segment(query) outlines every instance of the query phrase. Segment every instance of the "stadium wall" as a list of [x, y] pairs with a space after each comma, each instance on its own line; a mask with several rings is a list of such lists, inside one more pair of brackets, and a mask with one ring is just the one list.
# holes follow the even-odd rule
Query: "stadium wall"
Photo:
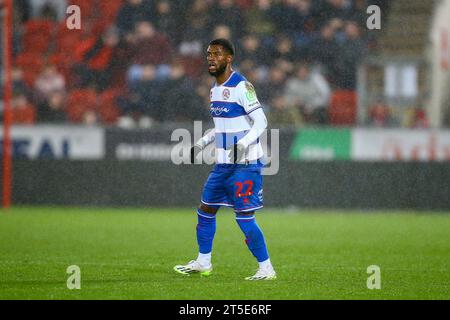
[[[264, 177], [264, 197], [266, 207], [334, 208], [351, 209], [387, 209], [450, 210], [450, 132], [440, 131], [369, 130], [345, 129], [308, 129], [280, 131], [280, 162], [278, 174]], [[88, 128], [70, 128], [42, 127], [38, 129], [15, 128], [18, 133], [14, 136], [15, 154], [13, 180], [13, 204], [20, 205], [128, 206], [136, 207], [157, 206], [197, 207], [202, 187], [211, 167], [207, 165], [175, 165], [170, 160], [170, 151], [174, 143], [170, 138], [171, 128], [148, 130], [127, 130]]]
[[[281, 207], [367, 209], [388, 209], [450, 210], [450, 165], [445, 163], [417, 163], [345, 162], [341, 161], [323, 162], [304, 162], [282, 161], [278, 175], [264, 177], [264, 189], [265, 205], [269, 207]], [[139, 207], [146, 206], [173, 206], [194, 207], [198, 204], [202, 186], [211, 167], [207, 166], [176, 166], [163, 162], [123, 161], [71, 161], [39, 160], [35, 161], [19, 160], [14, 162], [13, 203], [23, 205], [125, 206]]]

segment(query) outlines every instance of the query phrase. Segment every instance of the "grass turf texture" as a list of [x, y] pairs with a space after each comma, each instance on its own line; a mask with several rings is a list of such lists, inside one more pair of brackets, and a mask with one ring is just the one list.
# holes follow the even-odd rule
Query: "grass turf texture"
[[[235, 221], [232, 210], [224, 209], [218, 215], [216, 237], [213, 250], [214, 273], [209, 277], [183, 276], [172, 271], [174, 265], [188, 262], [197, 256], [195, 232], [197, 218], [194, 209], [98, 209], [64, 208], [14, 208], [0, 213], [0, 299], [238, 299], [242, 300], [253, 299], [450, 299], [450, 215], [443, 214], [392, 212], [361, 213], [316, 211], [286, 212], [266, 209], [257, 215], [257, 220], [265, 233], [271, 258], [278, 273], [276, 281], [250, 282], [243, 279], [255, 272], [257, 265], [244, 243], [244, 238]], [[67, 277], [66, 270], [69, 265], [78, 265], [81, 269], [81, 290], [69, 290], [66, 286]], [[381, 267], [381, 290], [367, 290], [367, 268], [370, 264]]]

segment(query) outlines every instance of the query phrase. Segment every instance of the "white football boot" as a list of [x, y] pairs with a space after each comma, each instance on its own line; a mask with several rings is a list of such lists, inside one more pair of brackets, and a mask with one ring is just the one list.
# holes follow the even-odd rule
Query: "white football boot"
[[245, 278], [245, 280], [253, 280], [251, 281], [260, 280], [274, 280], [277, 278], [275, 270], [271, 267], [267, 268], [259, 268], [256, 273], [255, 275], [251, 276]]
[[174, 267], [174, 270], [178, 273], [185, 275], [188, 275], [196, 273], [200, 273], [201, 276], [208, 276], [211, 274], [213, 267], [212, 269], [212, 264], [206, 265], [207, 266], [201, 265], [197, 260], [193, 260], [188, 263], [189, 264], [183, 265], [178, 265]]

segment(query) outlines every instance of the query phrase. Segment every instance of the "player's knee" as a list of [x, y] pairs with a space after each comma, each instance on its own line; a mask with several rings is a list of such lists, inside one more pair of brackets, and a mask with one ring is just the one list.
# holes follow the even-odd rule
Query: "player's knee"
[[199, 209], [204, 212], [207, 213], [212, 214], [216, 214], [218, 210], [218, 208], [216, 207], [209, 206], [202, 203], [201, 205], [200, 203]]

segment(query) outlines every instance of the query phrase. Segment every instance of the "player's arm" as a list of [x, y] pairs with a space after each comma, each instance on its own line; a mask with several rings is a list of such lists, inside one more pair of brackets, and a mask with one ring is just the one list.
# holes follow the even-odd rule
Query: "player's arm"
[[238, 162], [242, 157], [249, 146], [257, 141], [267, 127], [267, 119], [260, 103], [257, 98], [255, 90], [252, 84], [248, 82], [242, 82], [239, 86], [239, 101], [252, 121], [252, 126], [248, 133], [235, 144], [232, 151], [229, 155], [231, 162]]
[[215, 129], [212, 129], [205, 135], [194, 144], [195, 145], [191, 147], [191, 161], [192, 165], [194, 163], [197, 156], [204, 148], [215, 140]]
[[268, 123], [264, 112], [262, 108], [258, 108], [247, 115], [252, 119], [252, 126], [248, 133], [242, 138], [236, 144], [240, 144], [246, 149], [258, 139], [267, 127]]

